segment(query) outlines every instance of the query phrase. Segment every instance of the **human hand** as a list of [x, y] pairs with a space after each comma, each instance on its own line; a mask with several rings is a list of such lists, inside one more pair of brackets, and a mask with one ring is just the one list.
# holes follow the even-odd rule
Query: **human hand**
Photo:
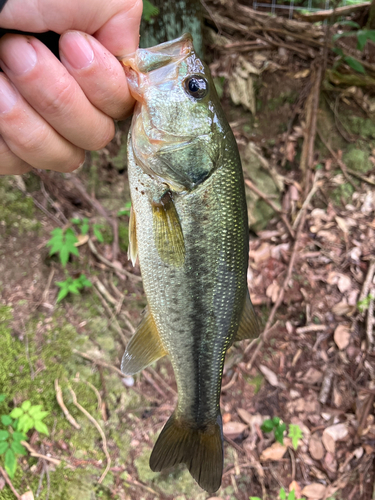
[[8, 34], [0, 38], [0, 65], [4, 73], [0, 73], [0, 174], [20, 174], [29, 171], [33, 167], [68, 172], [77, 168], [84, 162], [85, 150], [95, 150], [104, 147], [113, 137], [115, 129], [113, 119], [121, 119], [129, 114], [133, 105], [123, 68], [115, 56], [123, 56], [135, 51], [138, 47], [142, 0], [64, 0], [9, 0], [0, 14], [0, 27], [37, 33], [51, 30], [61, 35], [59, 45], [61, 63], [37, 38], [22, 35]]

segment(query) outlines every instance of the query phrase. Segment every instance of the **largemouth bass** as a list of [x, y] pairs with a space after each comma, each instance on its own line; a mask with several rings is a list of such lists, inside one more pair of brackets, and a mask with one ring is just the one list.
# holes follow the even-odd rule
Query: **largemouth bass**
[[181, 38], [147, 49], [142, 49], [123, 60], [132, 95], [137, 100], [128, 141], [128, 171], [132, 204], [129, 251], [133, 264], [138, 256], [148, 305], [138, 329], [130, 341], [122, 361], [122, 372], [132, 375], [166, 354], [170, 357], [177, 383], [178, 399], [177, 407], [160, 434], [150, 457], [150, 466], [153, 471], [159, 471], [184, 462], [193, 477], [203, 489], [213, 493], [220, 487], [223, 467], [223, 437], [220, 410], [220, 392], [225, 353], [233, 341], [258, 336], [258, 326], [247, 288], [248, 247], [249, 241], [247, 214], [242, 170], [236, 142], [219, 102], [209, 70], [196, 55], [190, 34], [185, 34]]

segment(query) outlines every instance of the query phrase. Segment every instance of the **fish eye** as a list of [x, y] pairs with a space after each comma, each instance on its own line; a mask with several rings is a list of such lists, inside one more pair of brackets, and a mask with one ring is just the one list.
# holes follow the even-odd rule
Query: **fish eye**
[[188, 94], [197, 99], [202, 99], [207, 95], [209, 87], [207, 80], [202, 77], [197, 75], [189, 76], [185, 81], [185, 90]]

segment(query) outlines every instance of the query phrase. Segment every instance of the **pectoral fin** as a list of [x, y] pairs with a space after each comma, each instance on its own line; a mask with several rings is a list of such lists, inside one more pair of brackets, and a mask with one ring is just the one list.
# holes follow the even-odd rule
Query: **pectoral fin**
[[253, 339], [259, 336], [260, 332], [258, 323], [253, 306], [251, 302], [249, 292], [247, 291], [244, 307], [240, 323], [239, 328], [232, 342], [240, 341], [246, 339]]
[[157, 204], [155, 201], [152, 205], [153, 217], [153, 227], [155, 243], [157, 249], [160, 257], [165, 263], [178, 267], [183, 265], [185, 258], [185, 247], [183, 234], [180, 222], [171, 194], [168, 191]]
[[140, 371], [145, 368], [153, 362], [162, 357], [167, 353], [163, 346], [158, 333], [157, 328], [148, 307], [147, 307], [142, 320], [138, 327], [136, 332], [131, 339], [122, 358], [121, 369], [125, 375], [132, 375]]
[[132, 262], [133, 266], [135, 265], [137, 257], [138, 251], [136, 233], [136, 218], [135, 213], [133, 209], [133, 207], [132, 206], [130, 211], [129, 226], [129, 240], [128, 253], [128, 257]]

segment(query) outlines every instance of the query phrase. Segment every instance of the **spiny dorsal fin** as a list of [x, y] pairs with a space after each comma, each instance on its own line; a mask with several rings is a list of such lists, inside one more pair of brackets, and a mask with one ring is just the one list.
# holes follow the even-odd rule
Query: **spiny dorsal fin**
[[166, 263], [177, 267], [181, 267], [185, 260], [185, 248], [184, 239], [180, 222], [175, 206], [172, 199], [171, 193], [167, 192], [161, 199], [159, 203], [152, 203], [154, 237], [157, 250], [161, 259]]
[[253, 339], [259, 336], [260, 332], [258, 323], [253, 306], [251, 302], [250, 296], [248, 290], [247, 292], [246, 299], [239, 327], [237, 332], [234, 337], [233, 342], [240, 341], [246, 339]]
[[132, 262], [133, 266], [135, 265], [137, 257], [138, 251], [137, 245], [136, 228], [136, 218], [135, 213], [133, 209], [133, 207], [132, 206], [130, 210], [129, 227], [129, 238], [128, 257]]
[[131, 339], [122, 358], [121, 369], [124, 374], [131, 375], [140, 371], [155, 361], [167, 354], [161, 342], [157, 328], [148, 307], [147, 306], [144, 316], [135, 333]]
[[185, 463], [192, 477], [196, 480], [200, 487], [212, 494], [220, 488], [223, 468], [223, 440], [221, 415], [219, 414], [216, 421], [211, 423], [204, 429], [197, 429], [190, 426], [180, 419], [173, 413], [162, 430], [151, 454], [150, 461], [150, 468], [155, 472], [159, 472], [164, 469], [169, 468], [180, 463]]

